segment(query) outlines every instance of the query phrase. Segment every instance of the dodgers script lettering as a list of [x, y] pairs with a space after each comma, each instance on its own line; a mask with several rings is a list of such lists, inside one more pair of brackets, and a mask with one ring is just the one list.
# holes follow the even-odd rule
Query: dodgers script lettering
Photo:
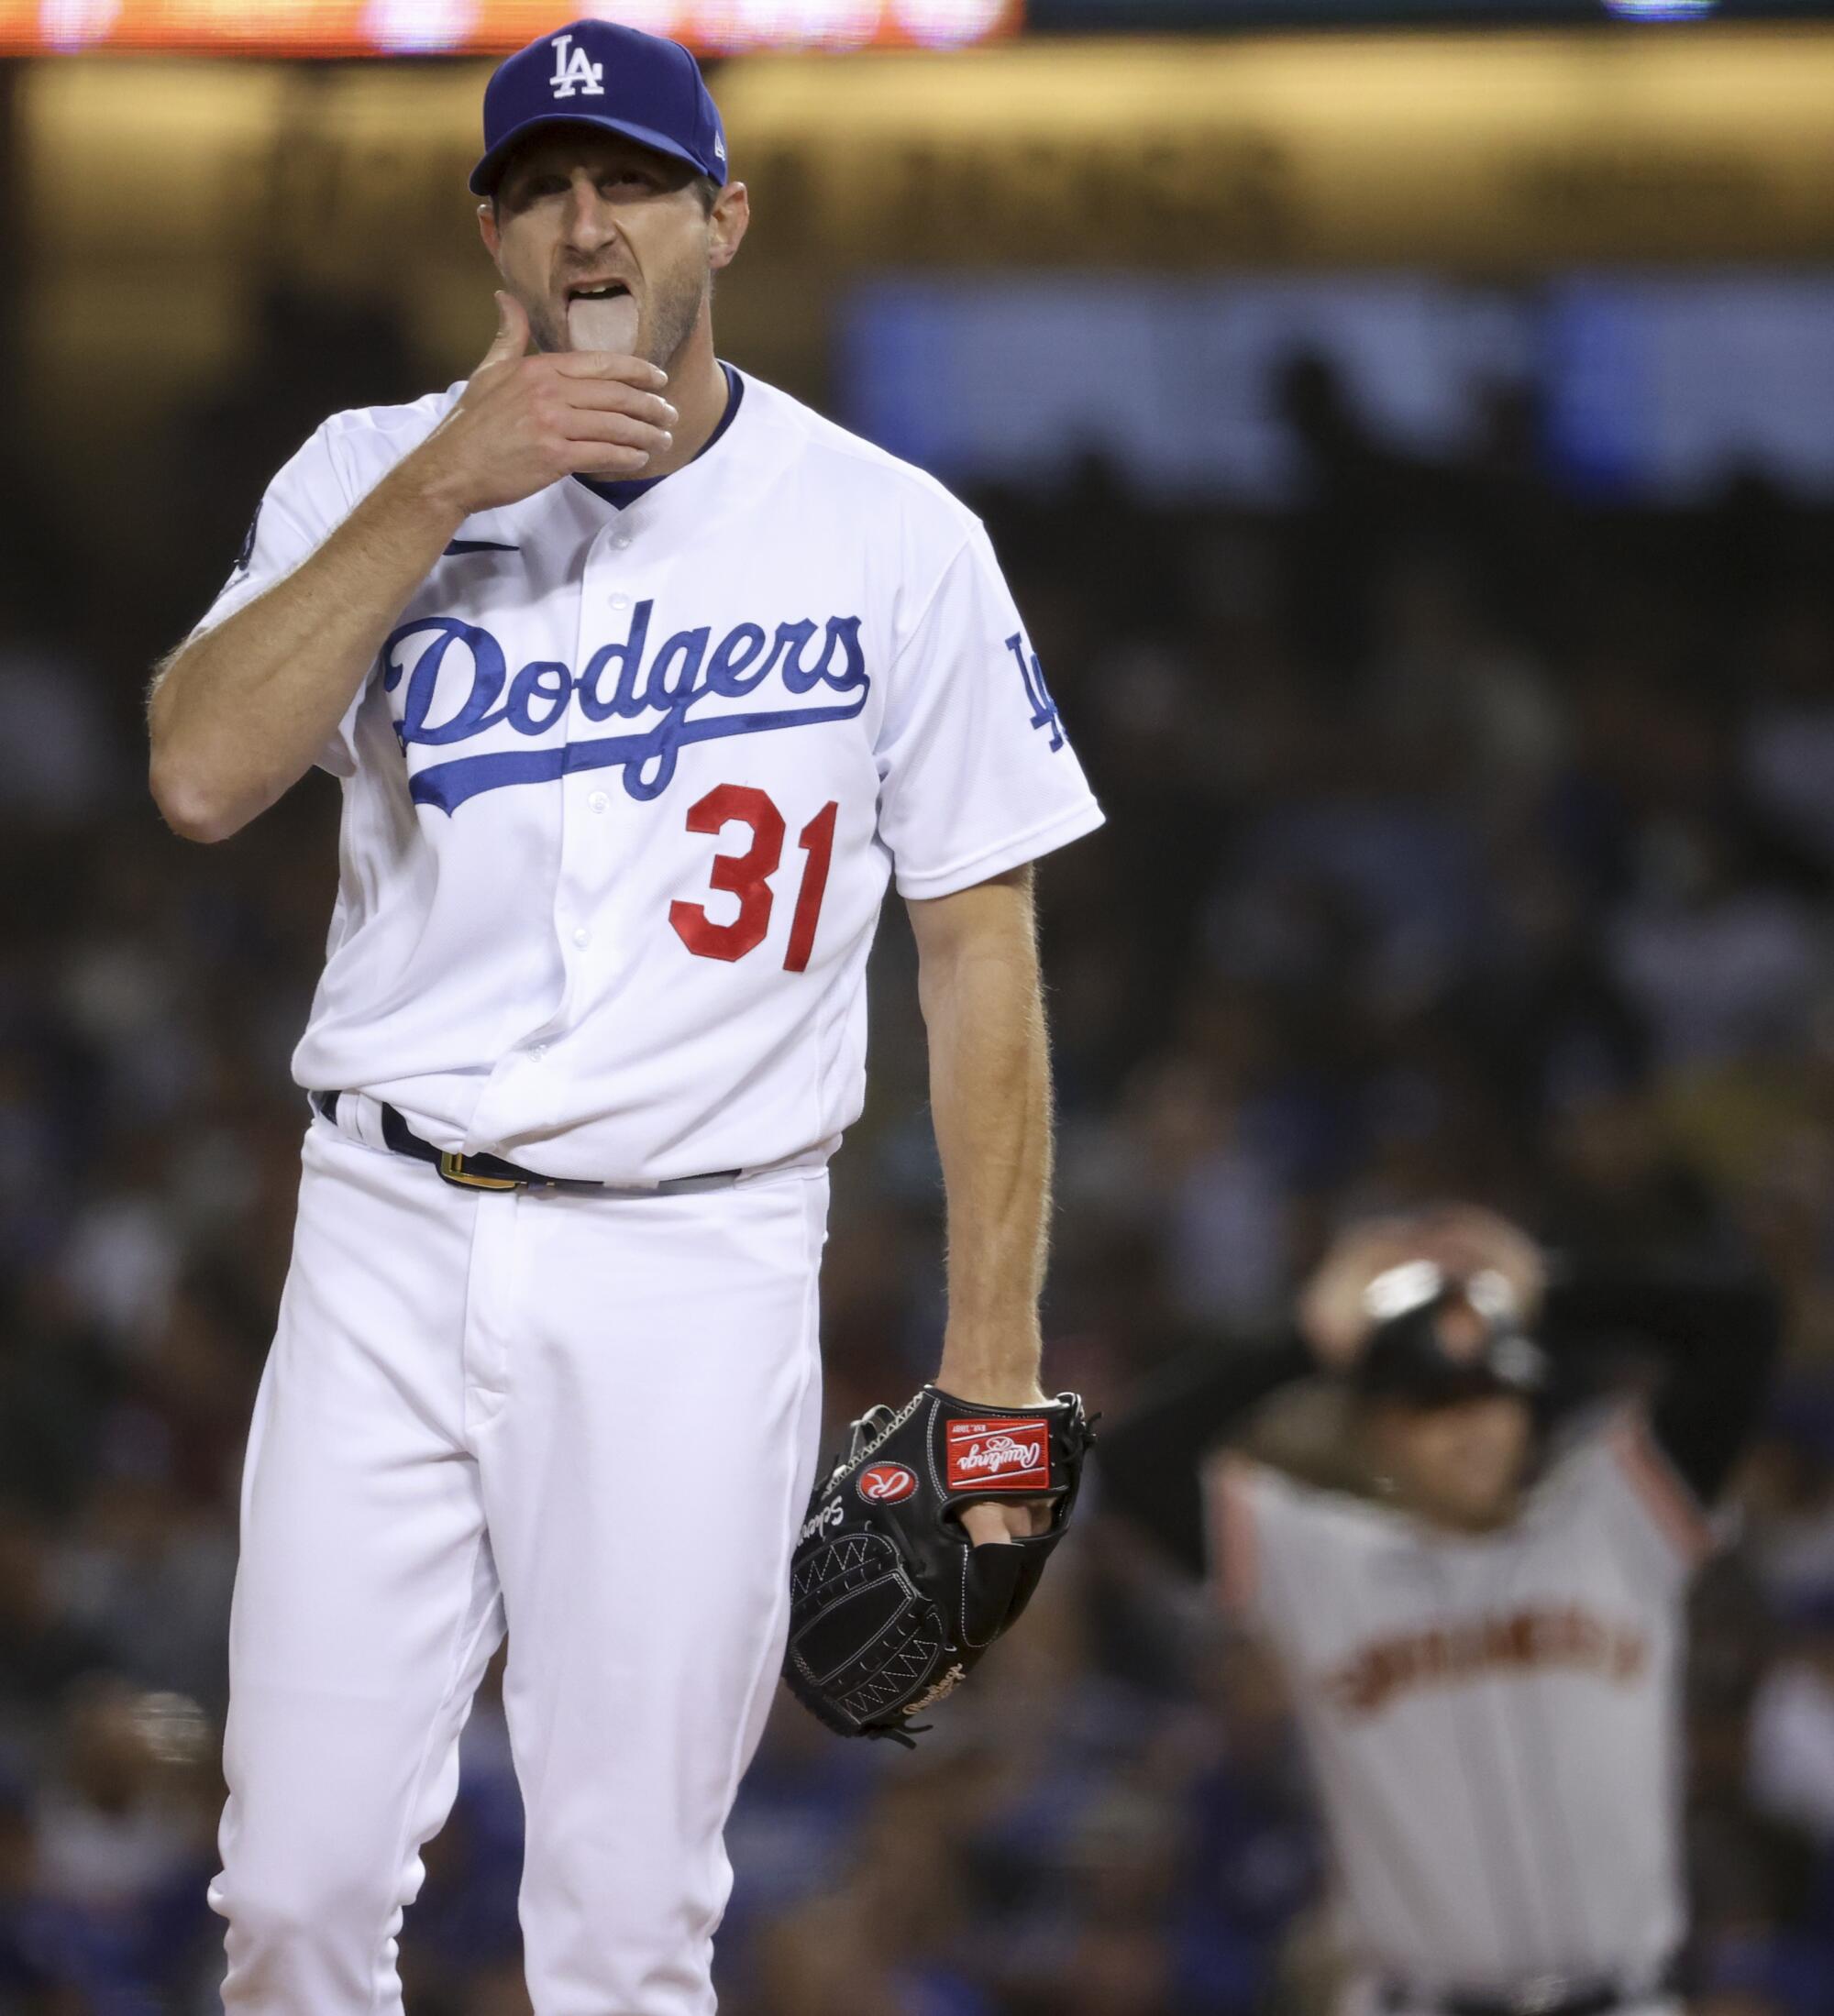
[[[625, 791], [636, 800], [654, 800], [671, 784], [682, 748], [692, 744], [854, 719], [866, 706], [870, 688], [856, 616], [779, 622], [771, 635], [757, 622], [740, 622], [715, 641], [709, 626], [673, 633], [650, 651], [653, 603], [637, 602], [626, 637], [599, 647], [580, 672], [557, 660], [535, 660], [510, 675], [503, 646], [490, 630], [445, 615], [412, 618], [390, 635], [381, 652], [381, 685], [392, 699], [395, 733], [410, 769], [412, 799], [447, 812], [482, 792], [591, 769], [620, 766]], [[452, 749], [501, 729], [540, 744], [420, 761], [419, 751]], [[627, 733], [574, 737], [575, 727], [613, 721], [646, 723]], [[779, 704], [734, 710], [720, 703], [767, 699]]]

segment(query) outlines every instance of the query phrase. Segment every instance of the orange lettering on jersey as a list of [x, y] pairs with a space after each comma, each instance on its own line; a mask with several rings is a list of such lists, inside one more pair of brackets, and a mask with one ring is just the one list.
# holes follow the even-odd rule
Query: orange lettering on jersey
[[1489, 1677], [1553, 1669], [1589, 1673], [1613, 1685], [1632, 1686], [1648, 1672], [1650, 1648], [1646, 1636], [1633, 1625], [1610, 1622], [1575, 1604], [1523, 1609], [1368, 1641], [1321, 1679], [1323, 1692], [1342, 1712], [1355, 1718], [1376, 1713], [1400, 1698], [1432, 1686], [1449, 1686]]

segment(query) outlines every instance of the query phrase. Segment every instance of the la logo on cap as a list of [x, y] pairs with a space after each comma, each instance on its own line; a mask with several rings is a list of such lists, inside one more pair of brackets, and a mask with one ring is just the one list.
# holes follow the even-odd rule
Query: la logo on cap
[[592, 61], [584, 49], [572, 49], [572, 34], [564, 32], [555, 39], [556, 67], [551, 82], [556, 100], [570, 99], [577, 91], [583, 95], [603, 95], [603, 64]]

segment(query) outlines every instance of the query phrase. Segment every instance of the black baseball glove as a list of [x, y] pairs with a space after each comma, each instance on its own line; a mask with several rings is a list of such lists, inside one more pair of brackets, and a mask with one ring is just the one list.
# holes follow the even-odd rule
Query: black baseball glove
[[[846, 1448], [814, 1491], [792, 1559], [791, 1623], [784, 1675], [799, 1699], [825, 1724], [841, 1735], [911, 1741], [911, 1720], [952, 1691], [1024, 1609], [1072, 1515], [1091, 1429], [1077, 1394], [1026, 1409], [978, 1407], [927, 1384], [903, 1410], [878, 1406], [853, 1424]], [[960, 1511], [973, 1504], [1048, 1502], [1049, 1528], [1007, 1545], [973, 1546], [959, 1520]]]

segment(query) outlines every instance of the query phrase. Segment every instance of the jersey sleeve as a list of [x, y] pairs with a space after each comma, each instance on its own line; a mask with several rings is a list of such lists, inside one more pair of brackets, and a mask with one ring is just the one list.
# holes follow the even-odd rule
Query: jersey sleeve
[[879, 834], [892, 855], [897, 888], [906, 898], [939, 898], [1025, 864], [1099, 827], [1103, 817], [1073, 752], [985, 533], [978, 523], [945, 569], [893, 662], [876, 755], [880, 778]]
[[1209, 1581], [1221, 1606], [1238, 1621], [1278, 1642], [1289, 1634], [1292, 1593], [1309, 1585], [1308, 1563], [1315, 1539], [1319, 1494], [1265, 1464], [1234, 1451], [1222, 1451], [1209, 1460], [1204, 1474]]
[[[293, 572], [311, 556], [350, 511], [355, 503], [336, 458], [328, 424], [320, 426], [272, 479], [258, 506], [236, 564], [215, 601], [194, 628], [188, 642], [208, 633]], [[364, 689], [359, 689], [333, 734], [315, 760], [318, 766], [342, 777], [355, 771], [354, 722]]]

